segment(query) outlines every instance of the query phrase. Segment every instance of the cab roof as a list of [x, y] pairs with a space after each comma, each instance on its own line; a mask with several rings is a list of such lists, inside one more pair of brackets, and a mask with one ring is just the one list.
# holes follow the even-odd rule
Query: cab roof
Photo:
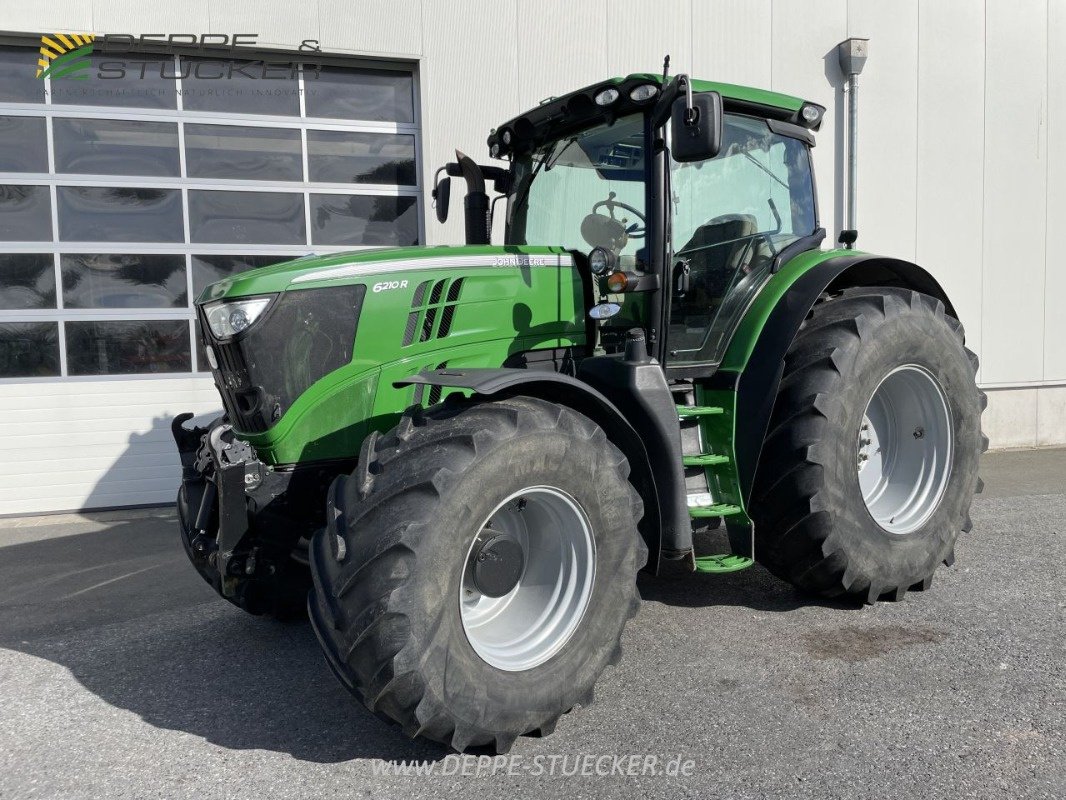
[[[659, 94], [642, 101], [633, 101], [628, 94], [637, 86], [651, 84], [662, 87], [664, 77], [651, 73], [636, 73], [621, 77], [615, 77], [594, 83], [563, 96], [548, 98], [535, 107], [495, 128], [488, 138], [488, 146], [498, 145], [499, 155], [530, 149], [540, 143], [566, 134], [572, 129], [578, 129], [597, 119], [610, 121], [623, 115], [643, 110], [654, 103]], [[816, 105], [798, 97], [756, 88], [726, 83], [690, 79], [693, 92], [715, 91], [722, 95], [724, 110], [751, 114], [812, 127], [800, 119], [800, 110], [807, 105]], [[618, 89], [618, 98], [608, 106], [598, 106], [594, 98], [608, 88]]]

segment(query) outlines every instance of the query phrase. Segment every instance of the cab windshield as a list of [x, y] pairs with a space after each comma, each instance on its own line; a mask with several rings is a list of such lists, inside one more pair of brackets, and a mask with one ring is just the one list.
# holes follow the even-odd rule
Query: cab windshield
[[550, 244], [585, 252], [595, 247], [604, 247], [617, 253], [623, 268], [643, 268], [647, 260], [645, 253], [645, 157], [643, 116], [638, 114], [620, 118], [612, 124], [603, 124], [563, 138], [516, 157], [514, 167], [514, 189], [509, 198], [505, 242], [512, 245]]

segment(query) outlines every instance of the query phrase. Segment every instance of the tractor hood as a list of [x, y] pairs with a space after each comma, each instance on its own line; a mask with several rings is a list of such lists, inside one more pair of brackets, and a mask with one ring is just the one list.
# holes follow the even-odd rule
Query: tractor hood
[[569, 251], [559, 247], [474, 245], [470, 246], [451, 246], [386, 248], [321, 255], [312, 255], [241, 273], [209, 285], [197, 300], [200, 304], [216, 300], [349, 283], [378, 283], [382, 281], [402, 281], [406, 275], [431, 270], [463, 270], [467, 268], [483, 268], [553, 266], [571, 266], [572, 257]]

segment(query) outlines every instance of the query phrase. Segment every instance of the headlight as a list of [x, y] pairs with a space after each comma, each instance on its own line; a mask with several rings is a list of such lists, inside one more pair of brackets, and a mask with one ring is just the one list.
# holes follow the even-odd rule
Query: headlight
[[227, 339], [240, 333], [252, 325], [270, 303], [271, 298], [260, 297], [247, 300], [237, 301], [225, 301], [213, 303], [205, 306], [205, 313], [209, 327], [216, 338]]
[[607, 88], [596, 94], [594, 99], [596, 104], [600, 106], [607, 106], [615, 102], [619, 96], [618, 90], [614, 88]]
[[636, 102], [643, 102], [655, 96], [658, 92], [658, 87], [654, 84], [640, 84], [630, 91], [630, 98]]
[[590, 271], [597, 276], [601, 276], [613, 269], [616, 260], [614, 254], [605, 248], [601, 247], [596, 247], [590, 252], [589, 259], [589, 263]]

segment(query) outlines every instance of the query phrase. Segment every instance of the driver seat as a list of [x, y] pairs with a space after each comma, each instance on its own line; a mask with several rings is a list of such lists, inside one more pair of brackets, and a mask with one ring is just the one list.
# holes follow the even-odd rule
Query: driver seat
[[702, 295], [704, 299], [702, 307], [705, 311], [709, 303], [722, 298], [733, 281], [736, 271], [745, 267], [745, 258], [751, 247], [751, 237], [758, 231], [756, 217], [746, 214], [730, 214], [716, 217], [696, 229], [691, 238], [680, 252], [694, 250], [688, 257], [690, 269], [690, 295]]

